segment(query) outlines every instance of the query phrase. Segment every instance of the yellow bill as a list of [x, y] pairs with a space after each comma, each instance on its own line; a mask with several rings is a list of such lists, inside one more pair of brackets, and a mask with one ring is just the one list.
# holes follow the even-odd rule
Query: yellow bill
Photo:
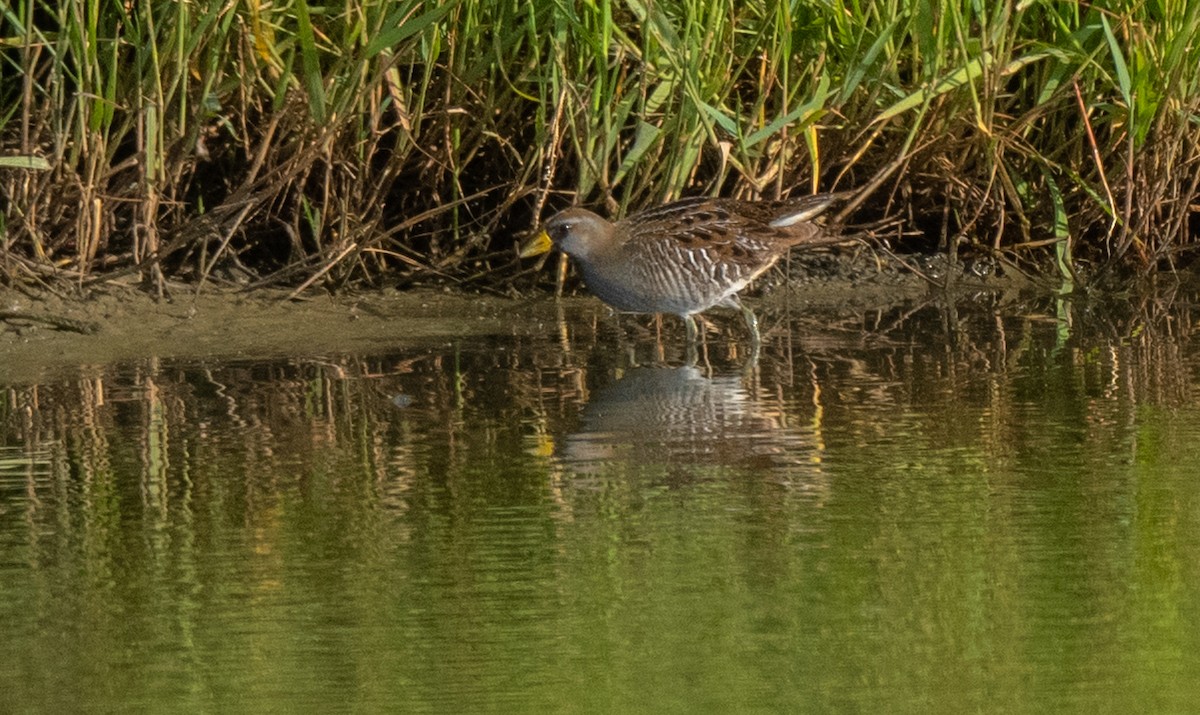
[[552, 241], [545, 230], [542, 230], [520, 249], [519, 257], [524, 258], [540, 255], [549, 252], [553, 246]]

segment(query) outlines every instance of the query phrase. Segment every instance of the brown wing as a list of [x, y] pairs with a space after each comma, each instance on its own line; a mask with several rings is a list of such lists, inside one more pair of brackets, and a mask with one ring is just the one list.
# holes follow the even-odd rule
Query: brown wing
[[617, 228], [625, 242], [639, 244], [639, 251], [652, 255], [662, 255], [658, 260], [672, 260], [687, 264], [712, 265], [725, 264], [732, 270], [754, 274], [769, 265], [790, 246], [814, 240], [820, 233], [820, 228], [808, 221], [832, 201], [826, 195], [789, 201], [751, 202], [723, 199], [695, 198], [678, 201], [633, 215], [618, 223]]

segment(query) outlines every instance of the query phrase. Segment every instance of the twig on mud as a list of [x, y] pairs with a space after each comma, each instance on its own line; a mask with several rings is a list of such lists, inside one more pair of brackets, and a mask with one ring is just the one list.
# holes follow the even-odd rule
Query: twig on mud
[[47, 313], [33, 313], [19, 309], [0, 309], [0, 321], [9, 321], [16, 320], [42, 323], [50, 325], [58, 329], [88, 335], [93, 334], [99, 331], [99, 324], [94, 322], [74, 319]]
[[323, 267], [307, 279], [279, 302], [286, 302], [294, 299], [335, 266], [343, 259], [358, 248], [358, 244], [354, 243], [346, 247], [341, 251]]

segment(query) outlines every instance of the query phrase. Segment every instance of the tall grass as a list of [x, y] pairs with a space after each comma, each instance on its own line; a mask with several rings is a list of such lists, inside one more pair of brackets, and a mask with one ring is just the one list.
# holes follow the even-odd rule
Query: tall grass
[[926, 238], [907, 236], [901, 246], [994, 252], [1074, 281], [1081, 261], [1147, 272], [1176, 266], [1200, 225], [1200, 2], [922, 2], [830, 3], [711, 0], [381, 2], [217, 1], [18, 0], [0, 11], [0, 190], [6, 202], [0, 233], [5, 281], [61, 276], [84, 282], [137, 273], [161, 287], [163, 275], [331, 286], [389, 276], [466, 280], [511, 275], [513, 241], [547, 210], [582, 201], [617, 214], [686, 194], [765, 196], [839, 188], [867, 188], [859, 216], [896, 217]]

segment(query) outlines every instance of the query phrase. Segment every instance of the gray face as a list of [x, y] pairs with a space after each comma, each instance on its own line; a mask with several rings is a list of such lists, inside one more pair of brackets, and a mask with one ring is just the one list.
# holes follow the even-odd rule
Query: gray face
[[555, 216], [546, 225], [545, 229], [553, 242], [559, 249], [575, 258], [585, 259], [603, 238], [603, 220], [591, 212], [581, 209], [570, 209]]

